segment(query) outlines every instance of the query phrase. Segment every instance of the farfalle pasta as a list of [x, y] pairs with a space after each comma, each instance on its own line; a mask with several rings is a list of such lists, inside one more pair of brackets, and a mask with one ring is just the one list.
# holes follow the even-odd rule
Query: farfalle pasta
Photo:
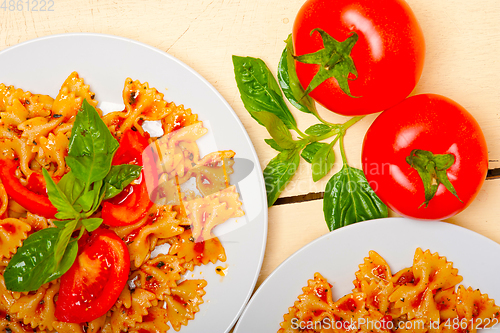
[[[198, 266], [226, 260], [225, 250], [218, 238], [213, 234], [213, 228], [231, 218], [244, 215], [236, 188], [229, 185], [229, 175], [233, 173], [234, 151], [216, 151], [201, 157], [196, 140], [208, 132], [196, 115], [182, 105], [166, 101], [162, 93], [145, 83], [126, 78], [123, 91], [124, 110], [111, 112], [103, 116], [100, 110], [96, 109], [113, 136], [118, 140], [129, 130], [144, 133], [143, 125], [145, 121], [158, 121], [165, 135], [158, 138], [149, 138], [149, 154], [143, 154], [146, 184], [155, 190], [149, 193], [152, 203], [145, 215], [128, 225], [107, 227], [126, 243], [130, 256], [131, 268], [128, 282], [113, 307], [103, 316], [86, 323], [70, 323], [58, 321], [54, 313], [59, 291], [60, 279], [42, 285], [38, 290], [30, 292], [15, 292], [7, 290], [4, 278], [4, 272], [10, 260], [30, 234], [48, 228], [56, 227], [57, 219], [43, 217], [32, 212], [8, 195], [4, 185], [0, 181], [0, 332], [89, 332], [96, 333], [141, 332], [165, 332], [171, 329], [178, 331], [190, 321], [200, 309], [207, 284], [205, 280], [184, 279], [184, 275]], [[75, 71], [69, 75], [55, 98], [0, 84], [0, 159], [14, 160], [19, 163], [14, 175], [21, 184], [36, 192], [36, 180], [45, 168], [53, 179], [59, 179], [70, 171], [65, 160], [75, 118], [85, 99], [93, 108], [98, 106], [96, 95]], [[196, 190], [180, 188], [188, 179], [194, 179]], [[166, 253], [152, 256], [152, 252], [160, 245], [167, 245]]]
[[305, 332], [311, 333], [370, 332], [411, 332], [415, 333], [436, 332], [449, 332], [468, 333], [475, 332], [479, 329], [493, 327], [500, 319], [500, 308], [487, 294], [483, 294], [477, 289], [460, 285], [462, 278], [453, 264], [438, 254], [418, 248], [415, 252], [412, 266], [392, 274], [389, 265], [377, 252], [371, 250], [355, 274], [354, 287], [351, 293], [335, 301], [332, 297], [332, 285], [319, 273], [314, 273], [314, 278], [308, 281], [308, 285], [302, 289], [303, 292], [285, 316], [278, 333]]

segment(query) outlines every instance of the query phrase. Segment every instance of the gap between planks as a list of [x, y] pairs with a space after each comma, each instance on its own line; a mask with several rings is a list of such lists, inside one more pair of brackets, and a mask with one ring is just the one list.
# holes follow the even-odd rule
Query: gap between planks
[[[274, 204], [274, 206], [283, 205], [287, 204], [298, 203], [316, 200], [321, 200], [324, 196], [324, 192], [315, 192], [311, 193], [281, 198], [278, 198]], [[500, 179], [500, 168], [497, 168], [488, 170], [487, 177], [486, 175], [486, 180]]]

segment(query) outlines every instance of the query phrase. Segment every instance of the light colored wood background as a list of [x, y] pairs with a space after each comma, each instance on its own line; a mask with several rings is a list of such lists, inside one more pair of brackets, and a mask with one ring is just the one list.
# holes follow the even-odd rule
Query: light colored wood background
[[[202, 75], [219, 91], [234, 109], [246, 128], [258, 153], [263, 168], [276, 153], [264, 143], [263, 139], [268, 137], [267, 132], [248, 115], [240, 99], [234, 79], [231, 55], [261, 57], [274, 73], [284, 45], [283, 41], [291, 31], [295, 15], [304, 0], [212, 0], [127, 1], [91, 0], [54, 0], [53, 12], [12, 11], [0, 9], [0, 50], [36, 37], [69, 32], [93, 32], [117, 35], [137, 40], [158, 48], [180, 59]], [[413, 93], [433, 92], [452, 98], [471, 112], [480, 124], [485, 134], [489, 149], [490, 168], [500, 168], [500, 57], [500, 1], [496, 0], [407, 0], [414, 11], [424, 31], [427, 47], [425, 68], [421, 79]], [[328, 231], [323, 218], [321, 200], [283, 205], [270, 208], [267, 252], [258, 284], [262, 282], [278, 264], [304, 245]], [[448, 221], [480, 233], [500, 243], [500, 180], [487, 180], [475, 202], [466, 210]], [[327, 178], [313, 184], [309, 165], [303, 162], [292, 182], [282, 195], [284, 197], [323, 191]], [[364, 134], [376, 115], [370, 115], [350, 129], [346, 137], [347, 153], [351, 166], [360, 167], [360, 151]], [[314, 122], [314, 117], [295, 112], [300, 129], [305, 129]], [[320, 109], [325, 118], [333, 122], [342, 122], [344, 118]], [[338, 164], [331, 174], [340, 169]]]

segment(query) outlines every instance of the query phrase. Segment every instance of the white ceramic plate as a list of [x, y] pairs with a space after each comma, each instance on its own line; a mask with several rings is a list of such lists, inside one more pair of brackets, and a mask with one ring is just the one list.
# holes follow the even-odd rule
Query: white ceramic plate
[[[486, 293], [500, 304], [500, 286], [498, 276], [500, 272], [500, 245], [487, 238], [462, 227], [442, 222], [417, 221], [401, 218], [387, 218], [354, 224], [334, 231], [321, 237], [302, 248], [281, 264], [263, 283], [254, 295], [240, 318], [234, 333], [277, 332], [283, 319], [283, 315], [288, 313], [288, 307], [292, 306], [302, 292], [301, 288], [307, 285], [307, 280], [312, 279], [315, 272], [322, 274], [333, 286], [334, 300], [352, 291], [352, 282], [355, 278], [354, 274], [370, 250], [375, 250], [386, 260], [394, 273], [401, 269], [412, 265], [413, 257], [416, 248], [429, 249], [433, 252], [437, 252], [452, 262], [463, 278], [462, 284], [480, 289], [482, 293]], [[493, 328], [485, 331], [500, 331], [500, 324]]]
[[[146, 82], [165, 94], [165, 99], [192, 109], [209, 129], [209, 134], [198, 141], [202, 156], [210, 151], [230, 149], [236, 152], [235, 174], [231, 178], [241, 195], [246, 216], [226, 223], [215, 229], [226, 250], [227, 262], [204, 266], [192, 273], [187, 273], [185, 278], [205, 278], [208, 282], [205, 299], [195, 319], [181, 329], [181, 333], [196, 332], [214, 333], [229, 332], [251, 295], [259, 274], [263, 258], [267, 233], [267, 208], [264, 182], [256, 153], [244, 128], [232, 109], [215, 88], [188, 66], [162, 51], [138, 42], [114, 36], [95, 34], [62, 34], [36, 39], [12, 47], [0, 52], [0, 82], [37, 93], [56, 96], [62, 83], [71, 72], [77, 71], [95, 93], [100, 107], [103, 111], [123, 110], [122, 91], [126, 77]], [[216, 274], [215, 268], [218, 264], [227, 269], [227, 274], [224, 278]]]

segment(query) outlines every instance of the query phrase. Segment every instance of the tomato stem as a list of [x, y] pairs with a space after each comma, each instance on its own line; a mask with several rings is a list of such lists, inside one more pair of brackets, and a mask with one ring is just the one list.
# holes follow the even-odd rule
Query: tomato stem
[[335, 134], [339, 134], [339, 129], [335, 128], [336, 129], [333, 129], [327, 133], [323, 135], [315, 137], [310, 137], [310, 142], [315, 142], [324, 140], [329, 138], [335, 135]]
[[322, 118], [316, 110], [313, 113], [319, 121], [320, 121], [324, 124], [331, 126], [338, 126], [341, 124], [334, 124], [327, 121]]
[[343, 163], [344, 165], [348, 165], [344, 146], [344, 137], [347, 129], [349, 128], [358, 122], [365, 117], [364, 115], [362, 116], [357, 116], [352, 118], [341, 126], [340, 131], [340, 132], [337, 138], [339, 139], [339, 146]]
[[305, 91], [304, 96], [308, 94], [325, 81], [331, 78], [335, 78], [339, 86], [345, 94], [354, 98], [350, 91], [348, 83], [348, 77], [352, 74], [356, 79], [358, 74], [351, 55], [351, 51], [358, 40], [358, 34], [352, 31], [347, 39], [342, 42], [337, 41], [326, 32], [319, 28], [311, 30], [311, 36], [315, 31], [321, 36], [323, 43], [323, 48], [315, 52], [292, 57], [298, 61], [307, 64], [314, 64], [319, 65], [318, 71], [310, 82]]
[[[313, 136], [309, 136], [309, 142], [315, 142], [324, 140], [329, 138], [337, 134], [345, 135], [346, 130], [365, 117], [366, 116], [358, 116], [352, 118], [346, 122], [342, 124], [338, 124], [330, 123], [326, 121], [322, 120], [323, 123], [333, 128], [332, 129], [332, 130], [325, 134], [320, 136], [315, 137]], [[336, 139], [335, 142], [337, 141]]]
[[298, 133], [301, 138], [301, 139], [309, 137], [308, 136], [308, 135], [299, 130], [297, 126], [292, 126], [294, 127], [293, 129]]
[[434, 154], [429, 151], [417, 149], [414, 149], [406, 159], [406, 161], [411, 167], [417, 171], [422, 181], [424, 187], [425, 199], [421, 206], [428, 207], [430, 201], [436, 195], [439, 184], [443, 184], [447, 190], [451, 192], [461, 203], [462, 201], [459, 197], [448, 176], [447, 171], [455, 162], [455, 156], [452, 154]]
[[353, 125], [355, 124], [361, 120], [366, 116], [364, 115], [362, 116], [357, 116], [352, 118], [348, 121], [343, 124], [342, 127], [343, 131], [347, 130], [349, 128]]
[[345, 152], [344, 143], [344, 134], [340, 134], [339, 137], [339, 146], [343, 163], [344, 165], [348, 165], [346, 156]]

